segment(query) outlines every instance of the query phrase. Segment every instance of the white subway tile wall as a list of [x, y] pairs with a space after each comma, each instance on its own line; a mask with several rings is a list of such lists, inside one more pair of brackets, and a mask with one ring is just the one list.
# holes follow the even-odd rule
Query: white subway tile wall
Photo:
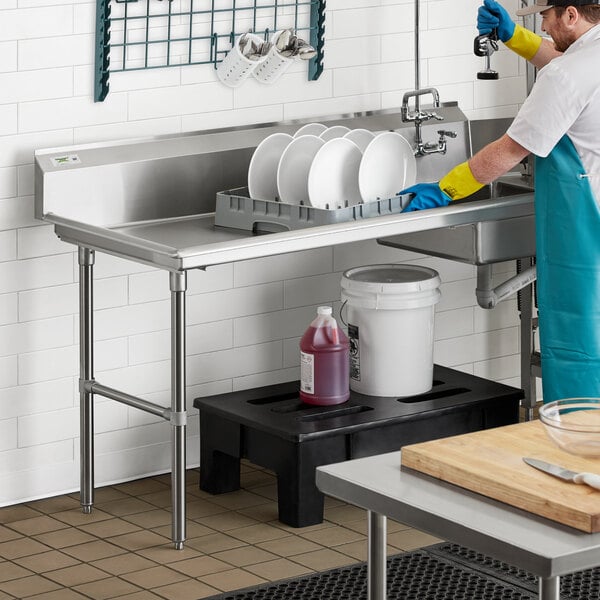
[[[0, 135], [10, 135], [17, 132], [17, 104], [7, 104], [3, 105], [0, 105]], [[0, 45], [0, 53], [2, 52], [2, 48]]]
[[[33, 155], [34, 149], [327, 115], [400, 106], [402, 95], [414, 87], [414, 0], [327, 0], [325, 68], [320, 80], [308, 83], [303, 65], [295, 65], [276, 85], [264, 86], [251, 79], [235, 91], [219, 84], [210, 65], [115, 73], [110, 78], [111, 93], [103, 103], [93, 102], [94, 0], [1, 0], [0, 5], [0, 506], [79, 489], [78, 374], [78, 265], [74, 248], [56, 238], [53, 228], [33, 218]], [[349, 267], [385, 262], [411, 262], [436, 268], [442, 277], [442, 298], [436, 310], [435, 360], [442, 364], [511, 384], [519, 384], [519, 322], [514, 299], [488, 312], [475, 305], [476, 271], [472, 266], [387, 248], [370, 241], [214, 267], [189, 273], [187, 346], [188, 408], [195, 397], [292, 380], [298, 377], [298, 341], [319, 305], [331, 303], [339, 316], [341, 274]], [[169, 279], [165, 272], [104, 254], [97, 254], [95, 270], [96, 375], [103, 383], [168, 406], [170, 399]], [[493, 57], [501, 76], [500, 82], [478, 82], [474, 75], [483, 65], [471, 52], [478, 0], [421, 0], [421, 86], [438, 86], [443, 100], [457, 100], [470, 118], [513, 116], [525, 96], [524, 65], [505, 49]], [[96, 398], [96, 481], [98, 485], [170, 470], [169, 424], [157, 418], [102, 398]], [[198, 464], [198, 422], [192, 417], [188, 429], [188, 464]], [[515, 268], [510, 263], [493, 267], [498, 282]], [[515, 12], [518, 0], [502, 0], [508, 11]]]
[[16, 231], [12, 230], [0, 232], [0, 262], [2, 262], [16, 259]]
[[0, 295], [0, 325], [17, 322], [18, 316], [18, 306], [17, 293], [5, 294]]

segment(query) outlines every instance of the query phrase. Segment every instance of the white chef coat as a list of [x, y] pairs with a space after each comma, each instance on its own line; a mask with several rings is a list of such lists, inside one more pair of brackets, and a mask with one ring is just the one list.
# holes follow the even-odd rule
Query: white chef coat
[[569, 47], [563, 55], [554, 59], [539, 71], [535, 85], [507, 132], [508, 136], [535, 155], [545, 158], [565, 134], [571, 139], [586, 171], [596, 199], [600, 200], [600, 25], [596, 25]]

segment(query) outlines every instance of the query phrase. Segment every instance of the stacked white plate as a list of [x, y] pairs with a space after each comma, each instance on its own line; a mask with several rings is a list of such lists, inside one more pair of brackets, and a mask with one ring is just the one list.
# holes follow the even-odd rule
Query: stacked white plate
[[284, 133], [276, 133], [267, 137], [259, 144], [254, 152], [250, 162], [248, 174], [248, 186], [250, 197], [255, 199], [270, 200], [274, 200], [278, 199], [277, 179], [277, 171], [279, 162], [285, 149], [292, 140], [292, 136]]
[[327, 126], [320, 123], [310, 123], [303, 126], [297, 130], [293, 137], [295, 138], [304, 135], [310, 135], [319, 136], [328, 129]]
[[359, 186], [361, 197], [364, 202], [369, 202], [392, 197], [402, 190], [414, 184], [416, 180], [416, 161], [412, 148], [407, 140], [399, 133], [387, 131], [376, 136], [365, 149], [361, 162], [358, 175]]
[[310, 205], [317, 208], [336, 209], [362, 202], [358, 182], [358, 174], [362, 153], [355, 143], [342, 137], [338, 137], [326, 142], [314, 157], [308, 176], [308, 193]]
[[363, 153], [372, 140], [376, 137], [376, 134], [368, 130], [364, 129], [354, 129], [345, 134], [345, 138], [350, 140], [356, 144]]
[[315, 156], [325, 144], [324, 140], [314, 135], [300, 135], [291, 141], [282, 154], [277, 167], [277, 187], [280, 201], [290, 204], [309, 204], [308, 178]]
[[385, 132], [376, 134], [365, 129], [350, 129], [343, 126], [328, 127], [319, 123], [310, 123], [300, 128], [293, 136], [282, 133], [276, 133], [264, 139], [255, 150], [250, 163], [248, 175], [248, 185], [250, 196], [255, 199], [276, 200], [290, 204], [300, 204], [325, 209], [338, 209], [364, 202], [370, 202], [393, 197], [401, 190], [413, 184], [416, 179], [416, 163], [413, 151], [407, 140], [397, 132]]

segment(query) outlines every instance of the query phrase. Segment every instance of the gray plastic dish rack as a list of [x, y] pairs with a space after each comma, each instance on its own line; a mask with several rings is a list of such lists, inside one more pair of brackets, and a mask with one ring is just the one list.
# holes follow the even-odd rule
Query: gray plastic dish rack
[[400, 213], [406, 204], [406, 195], [398, 195], [392, 198], [363, 203], [336, 209], [325, 209], [302, 205], [295, 205], [277, 201], [254, 199], [249, 197], [248, 187], [243, 187], [216, 193], [215, 225], [255, 232], [274, 232], [347, 222]]

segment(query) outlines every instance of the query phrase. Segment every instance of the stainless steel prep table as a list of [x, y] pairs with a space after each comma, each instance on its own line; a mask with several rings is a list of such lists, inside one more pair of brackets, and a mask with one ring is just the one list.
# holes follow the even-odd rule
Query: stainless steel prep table
[[[97, 394], [165, 418], [172, 426], [172, 538], [176, 548], [182, 548], [185, 538], [185, 455], [186, 407], [185, 338], [187, 271], [214, 265], [461, 224], [526, 217], [533, 214], [533, 195], [523, 194], [507, 198], [463, 203], [444, 208], [374, 218], [266, 235], [214, 227], [215, 192], [244, 184], [250, 156], [258, 143], [273, 131], [295, 132], [301, 122], [234, 130], [46, 150], [36, 151], [36, 216], [53, 224], [60, 239], [78, 246], [80, 314], [80, 404], [81, 502], [84, 513], [92, 511], [94, 492], [93, 427], [93, 394]], [[104, 385], [94, 379], [93, 346], [93, 267], [95, 250], [168, 270], [171, 296], [171, 404], [169, 409]], [[423, 165], [419, 178], [434, 179], [461, 159], [468, 147], [468, 122], [454, 105], [440, 109], [447, 121], [445, 127], [452, 126], [459, 132], [457, 145]], [[395, 112], [381, 112], [335, 119], [327, 122], [377, 130], [398, 129], [410, 140], [413, 133]]]
[[428, 476], [401, 469], [401, 452], [395, 452], [317, 468], [316, 484], [319, 489], [326, 494], [361, 507], [368, 511], [368, 556], [369, 600], [386, 600], [386, 516], [442, 538], [462, 545], [528, 571], [539, 577], [539, 600], [559, 600], [559, 576], [600, 565], [600, 534], [588, 534], [512, 507]]

